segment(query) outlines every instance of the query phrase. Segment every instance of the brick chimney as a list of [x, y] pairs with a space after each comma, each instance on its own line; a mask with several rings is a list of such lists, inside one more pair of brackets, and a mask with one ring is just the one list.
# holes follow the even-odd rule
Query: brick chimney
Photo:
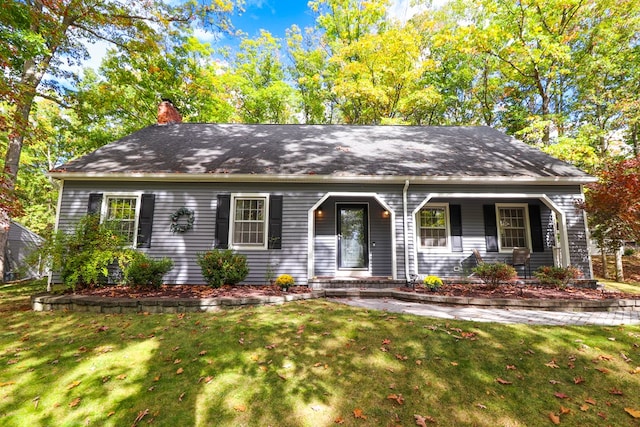
[[158, 113], [157, 124], [162, 125], [178, 123], [182, 123], [182, 118], [179, 112], [174, 106], [171, 101], [167, 99], [163, 99], [158, 108]]

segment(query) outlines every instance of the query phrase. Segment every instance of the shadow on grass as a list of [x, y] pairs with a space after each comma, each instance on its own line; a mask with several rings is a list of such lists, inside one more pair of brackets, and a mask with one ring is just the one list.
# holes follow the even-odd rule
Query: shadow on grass
[[329, 426], [341, 421], [345, 425], [414, 425], [414, 414], [432, 417], [440, 425], [536, 425], [549, 423], [549, 413], [559, 413], [561, 405], [570, 411], [562, 415], [563, 425], [600, 425], [603, 415], [610, 425], [628, 425], [630, 418], [623, 409], [635, 405], [636, 392], [640, 387], [640, 374], [629, 373], [636, 366], [624, 359], [640, 360], [640, 327], [538, 327], [457, 322], [363, 310], [318, 300], [265, 307], [234, 309], [213, 314], [133, 315], [100, 315], [80, 313], [42, 313], [7, 311], [0, 313], [0, 424], [8, 426], [39, 425], [221, 425]]

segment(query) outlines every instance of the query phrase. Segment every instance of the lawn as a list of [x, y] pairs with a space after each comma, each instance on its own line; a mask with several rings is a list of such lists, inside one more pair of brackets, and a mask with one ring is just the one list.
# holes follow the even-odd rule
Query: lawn
[[144, 426], [327, 426], [466, 425], [489, 426], [580, 425], [640, 426], [640, 373], [640, 326], [602, 327], [547, 327], [460, 322], [364, 310], [318, 300], [274, 306], [233, 309], [212, 314], [134, 315], [101, 315], [68, 312], [36, 313], [28, 311], [27, 297], [35, 285], [0, 285], [0, 425], [7, 426]]

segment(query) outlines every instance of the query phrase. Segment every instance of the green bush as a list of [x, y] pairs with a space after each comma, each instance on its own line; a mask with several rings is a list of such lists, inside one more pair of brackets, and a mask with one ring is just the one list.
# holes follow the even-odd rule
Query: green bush
[[432, 290], [436, 290], [442, 286], [443, 285], [443, 281], [438, 277], [433, 275], [429, 275], [424, 278], [423, 283], [425, 287]]
[[534, 276], [539, 280], [542, 285], [550, 285], [564, 287], [572, 280], [580, 278], [582, 276], [582, 272], [578, 269], [571, 266], [567, 267], [543, 266], [534, 271]]
[[275, 282], [276, 285], [283, 289], [294, 285], [296, 283], [295, 282], [294, 278], [290, 275], [286, 274], [281, 274], [283, 275], [278, 276]]
[[202, 274], [208, 285], [218, 288], [226, 284], [233, 285], [245, 279], [249, 272], [247, 264], [246, 256], [236, 253], [231, 249], [223, 250], [214, 249], [206, 252], [197, 254], [197, 262], [201, 268]]
[[633, 256], [636, 252], [637, 251], [633, 248], [627, 247], [629, 248], [625, 248], [623, 254], [625, 256]]
[[73, 232], [69, 233], [59, 231], [46, 240], [42, 247], [32, 254], [33, 259], [40, 257], [46, 260], [52, 271], [59, 273], [64, 284], [74, 290], [93, 285], [103, 285], [109, 283], [111, 273], [114, 268], [125, 255], [126, 251], [126, 242], [124, 238], [111, 223], [101, 223], [98, 215], [86, 215], [79, 220]]
[[517, 277], [516, 270], [511, 266], [504, 263], [481, 263], [472, 270], [484, 283], [490, 284], [493, 288], [502, 282], [508, 281]]
[[123, 263], [122, 269], [123, 273], [123, 283], [132, 286], [148, 286], [157, 288], [161, 286], [163, 282], [163, 276], [173, 268], [173, 262], [170, 258], [154, 259], [150, 258], [144, 253], [132, 250], [131, 251], [130, 259]]

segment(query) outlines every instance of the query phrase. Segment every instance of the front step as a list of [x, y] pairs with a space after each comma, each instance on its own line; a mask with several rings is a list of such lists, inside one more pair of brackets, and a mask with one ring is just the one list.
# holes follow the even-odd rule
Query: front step
[[404, 280], [396, 280], [385, 278], [315, 278], [308, 281], [308, 286], [312, 289], [383, 289], [403, 287], [407, 285]]

